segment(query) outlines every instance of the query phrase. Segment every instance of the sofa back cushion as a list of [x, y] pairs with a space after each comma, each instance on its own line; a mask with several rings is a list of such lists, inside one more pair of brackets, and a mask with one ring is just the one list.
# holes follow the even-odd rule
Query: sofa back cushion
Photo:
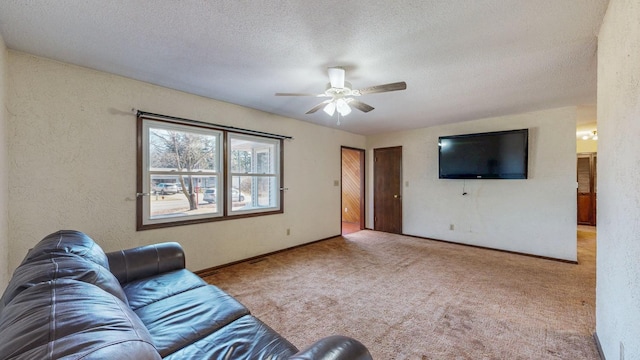
[[70, 230], [60, 230], [45, 237], [29, 251], [22, 264], [30, 261], [62, 255], [76, 255], [93, 262], [109, 270], [109, 263], [107, 257], [101, 247], [88, 236], [80, 231]]
[[118, 280], [105, 268], [97, 264], [74, 255], [59, 255], [55, 257], [39, 259], [24, 263], [16, 269], [0, 301], [0, 311], [21, 292], [26, 289], [40, 283], [65, 278], [85, 282], [96, 286], [118, 298], [126, 304], [128, 304], [128, 300]]
[[71, 279], [58, 279], [39, 283], [25, 289], [16, 295], [0, 314], [0, 359], [55, 359], [67, 357], [77, 359], [161, 359], [152, 342], [150, 334], [137, 316], [118, 298], [91, 284]]
[[100, 247], [89, 236], [77, 231], [64, 230], [48, 235], [30, 250], [20, 266], [16, 269], [13, 276], [0, 300], [0, 311], [22, 291], [39, 283], [64, 278], [77, 280], [92, 284], [117, 297], [128, 305], [126, 296], [115, 276], [110, 272], [107, 257]]

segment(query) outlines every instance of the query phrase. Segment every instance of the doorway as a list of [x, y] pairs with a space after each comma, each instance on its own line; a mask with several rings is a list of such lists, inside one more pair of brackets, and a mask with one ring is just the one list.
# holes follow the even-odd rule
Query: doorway
[[597, 153], [581, 153], [577, 155], [577, 180], [578, 184], [577, 195], [577, 221], [579, 225], [587, 225], [596, 226], [597, 192]]
[[351, 148], [342, 146], [341, 151], [341, 231], [343, 235], [363, 230], [365, 226], [364, 222], [365, 218], [365, 204], [364, 200], [365, 196], [365, 150], [361, 149]]
[[402, 182], [401, 178], [402, 172], [402, 146], [396, 147], [382, 148], [374, 149], [374, 230], [399, 234], [402, 234], [402, 192], [401, 186]]

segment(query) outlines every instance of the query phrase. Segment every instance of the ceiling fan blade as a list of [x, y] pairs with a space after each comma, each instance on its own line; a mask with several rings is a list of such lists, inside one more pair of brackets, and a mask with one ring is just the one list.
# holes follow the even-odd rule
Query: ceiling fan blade
[[374, 109], [375, 108], [367, 104], [357, 100], [352, 100], [348, 102], [349, 105], [361, 111], [366, 113]]
[[328, 73], [330, 81], [331, 87], [336, 88], [344, 88], [345, 80], [345, 70], [341, 68], [335, 67], [333, 68], [328, 68]]
[[307, 110], [306, 114], [311, 114], [316, 112], [321, 109], [327, 104], [332, 101], [330, 100], [325, 100], [308, 111]]
[[406, 82], [402, 81], [404, 82], [399, 82], [380, 85], [365, 88], [358, 90], [361, 95], [376, 93], [387, 92], [391, 91], [404, 90], [406, 89]]

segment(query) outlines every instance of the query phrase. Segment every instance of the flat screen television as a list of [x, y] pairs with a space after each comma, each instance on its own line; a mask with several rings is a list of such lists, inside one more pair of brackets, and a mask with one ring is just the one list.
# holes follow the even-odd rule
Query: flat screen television
[[439, 137], [439, 179], [526, 179], [528, 175], [528, 129], [446, 136]]

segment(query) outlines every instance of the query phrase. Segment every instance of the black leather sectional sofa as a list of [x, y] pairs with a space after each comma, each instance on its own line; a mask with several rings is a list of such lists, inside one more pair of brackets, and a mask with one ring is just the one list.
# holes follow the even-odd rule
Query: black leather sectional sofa
[[320, 340], [301, 351], [261, 321], [250, 314], [249, 310], [228, 294], [204, 281], [186, 269], [184, 253], [178, 243], [163, 243], [105, 254], [91, 238], [79, 231], [59, 231], [46, 237], [30, 250], [20, 266], [16, 270], [0, 301], [0, 359], [243, 359], [371, 359], [369, 352], [360, 342], [344, 336], [331, 336]]

